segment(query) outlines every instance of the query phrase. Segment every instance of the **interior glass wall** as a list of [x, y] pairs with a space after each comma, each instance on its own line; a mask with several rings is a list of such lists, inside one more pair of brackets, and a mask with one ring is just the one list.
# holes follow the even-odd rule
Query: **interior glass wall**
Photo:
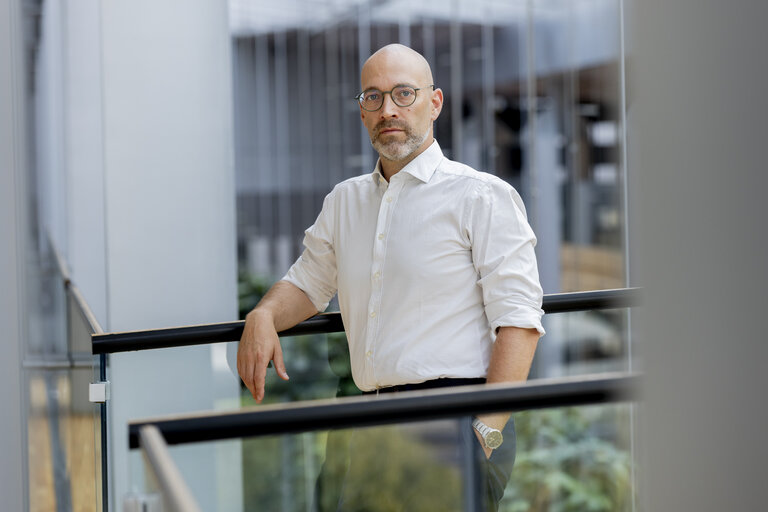
[[[538, 240], [537, 254], [544, 293], [616, 288], [627, 285], [623, 107], [621, 0], [401, 1], [374, 3], [356, 1], [312, 2], [289, 0], [278, 5], [246, 0], [231, 0], [230, 15], [233, 42], [238, 243], [244, 314], [254, 302], [252, 290], [263, 290], [280, 277], [300, 253], [303, 231], [315, 220], [325, 195], [341, 180], [372, 171], [377, 157], [361, 124], [356, 100], [362, 63], [375, 50], [388, 43], [401, 42], [422, 53], [432, 66], [436, 86], [443, 89], [446, 102], [434, 132], [446, 156], [504, 178], [521, 193]], [[542, 341], [532, 377], [632, 368], [626, 314], [616, 311], [547, 316], [545, 324], [548, 334]]]

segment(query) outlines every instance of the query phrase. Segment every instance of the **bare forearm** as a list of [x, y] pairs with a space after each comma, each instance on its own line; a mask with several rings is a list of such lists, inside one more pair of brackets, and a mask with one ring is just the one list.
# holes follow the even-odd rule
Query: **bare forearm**
[[540, 335], [537, 330], [512, 327], [501, 327], [498, 332], [493, 348], [487, 376], [487, 383], [516, 382], [525, 381], [528, 376]]
[[[527, 329], [512, 327], [502, 327], [499, 331], [493, 347], [487, 378], [487, 383], [522, 382], [527, 379], [540, 335], [535, 329]], [[503, 429], [510, 417], [509, 413], [478, 415], [479, 419], [488, 425], [499, 430]], [[485, 448], [486, 456], [490, 456], [490, 449]]]
[[247, 315], [261, 321], [270, 321], [277, 332], [290, 328], [316, 314], [317, 310], [304, 292], [294, 285], [286, 281], [278, 281], [269, 290], [253, 310]]

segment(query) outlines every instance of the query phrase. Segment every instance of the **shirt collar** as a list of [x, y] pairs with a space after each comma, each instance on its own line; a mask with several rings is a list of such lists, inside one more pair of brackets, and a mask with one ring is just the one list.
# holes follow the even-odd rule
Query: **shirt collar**
[[[399, 173], [405, 173], [411, 175], [425, 183], [428, 183], [444, 156], [438, 143], [435, 139], [432, 144], [424, 151], [405, 166]], [[380, 160], [378, 160], [372, 175], [372, 179], [376, 182], [380, 181], [383, 177], [380, 166]]]

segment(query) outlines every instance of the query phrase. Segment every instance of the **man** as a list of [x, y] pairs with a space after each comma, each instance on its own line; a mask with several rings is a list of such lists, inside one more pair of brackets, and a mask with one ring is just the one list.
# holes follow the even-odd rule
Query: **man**
[[[263, 399], [267, 366], [271, 360], [280, 378], [289, 380], [277, 334], [325, 309], [336, 292], [349, 343], [352, 372], [356, 385], [365, 392], [438, 387], [447, 384], [525, 381], [542, 329], [541, 291], [534, 251], [536, 239], [527, 221], [519, 195], [504, 181], [445, 158], [433, 136], [433, 125], [443, 106], [443, 91], [435, 88], [430, 67], [420, 54], [402, 45], [389, 45], [374, 53], [364, 64], [361, 76], [360, 115], [380, 159], [373, 173], [343, 181], [327, 196], [317, 222], [305, 232], [305, 252], [248, 316], [238, 352], [238, 372], [258, 403]], [[508, 414], [482, 415], [475, 434], [488, 459], [493, 443], [486, 443], [488, 431], [503, 430], [508, 420]]]

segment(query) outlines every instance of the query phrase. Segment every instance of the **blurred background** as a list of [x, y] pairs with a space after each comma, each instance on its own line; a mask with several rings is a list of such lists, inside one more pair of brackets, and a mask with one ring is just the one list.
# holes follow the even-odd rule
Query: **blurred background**
[[[142, 463], [125, 448], [126, 422], [137, 417], [195, 410], [240, 408], [253, 402], [228, 366], [225, 345], [110, 355], [108, 363], [111, 397], [106, 431], [81, 392], [100, 364], [89, 359], [88, 339], [66, 334], [76, 322], [61, 284], [64, 278], [76, 283], [105, 331], [147, 329], [241, 319], [300, 254], [303, 232], [315, 220], [325, 195], [342, 179], [372, 171], [377, 158], [361, 124], [356, 100], [362, 62], [379, 47], [398, 41], [424, 54], [447, 101], [434, 130], [446, 156], [503, 178], [519, 190], [538, 238], [537, 254], [544, 293], [625, 287], [629, 282], [624, 101], [624, 19], [622, 0], [409, 1], [316, 0], [197, 2], [18, 0], [7, 2], [13, 59], [7, 61], [21, 162], [15, 183], [16, 251], [23, 267], [22, 397], [30, 418], [24, 432], [30, 448], [22, 455], [29, 470], [27, 504], [33, 510], [87, 508], [83, 503], [120, 505], [125, 495], [143, 489]], [[206, 510], [252, 509], [259, 502], [271, 510], [312, 510], [311, 485], [324, 458], [326, 434], [179, 448], [177, 458]], [[593, 412], [583, 409], [534, 415], [530, 422], [551, 425], [553, 437], [543, 438], [521, 418], [521, 446], [566, 446], [568, 438], [585, 440], [572, 456], [550, 449], [547, 462], [535, 461], [507, 503], [508, 510], [592, 501], [624, 508], [632, 504], [631, 477], [613, 489], [607, 473], [590, 461], [598, 438], [610, 449], [609, 466], [630, 475], [630, 409], [610, 408]], [[628, 314], [622, 310], [552, 315], [544, 320], [548, 334], [536, 358], [532, 379], [632, 369]], [[353, 394], [344, 334], [298, 337], [284, 342], [292, 383], [270, 379], [268, 401], [279, 402]], [[592, 474], [593, 483], [569, 490], [554, 476], [541, 492], [532, 476], [544, 469], [571, 482], [575, 471]], [[102, 468], [92, 445], [83, 464], [72, 465], [72, 455], [104, 435], [110, 464]], [[439, 440], [431, 445], [438, 459], [452, 460], [450, 472], [458, 479], [463, 462], [450, 455], [451, 444]], [[380, 434], [404, 454], [413, 450], [415, 433], [394, 435], [392, 430]], [[275, 485], [242, 485], [269, 475]]]
[[[547, 315], [531, 379], [642, 370], [650, 374], [646, 404], [532, 411], [518, 416], [518, 467], [502, 504], [502, 510], [746, 510], [759, 481], [761, 407], [750, 407], [738, 436], [727, 418], [743, 415], [732, 395], [760, 404], [766, 338], [759, 325], [765, 290], [763, 210], [764, 66], [763, 8], [749, 0], [732, 7], [705, 1], [555, 0], [390, 0], [176, 1], [0, 0], [0, 228], [1, 316], [5, 340], [0, 346], [3, 397], [1, 483], [10, 510], [122, 510], [124, 496], [144, 493], [143, 465], [125, 444], [129, 419], [202, 410], [230, 410], [253, 404], [231, 369], [234, 343], [116, 354], [103, 361], [91, 357], [88, 329], [72, 304], [83, 299], [106, 332], [230, 321], [244, 316], [301, 252], [301, 240], [334, 183], [372, 171], [376, 161], [355, 102], [363, 60], [386, 43], [401, 42], [424, 54], [447, 100], [434, 132], [446, 156], [503, 178], [520, 192], [538, 240], [537, 255], [545, 294], [646, 285], [644, 317], [614, 310]], [[331, 433], [174, 447], [174, 455], [205, 510], [313, 510], [313, 488]], [[276, 403], [353, 394], [343, 334], [294, 337], [283, 341], [291, 384], [270, 377], [268, 400]], [[383, 429], [370, 434], [397, 456], [393, 467], [429, 473], [437, 503], [460, 504], [463, 463], [452, 443], [453, 421], [437, 426]], [[85, 393], [106, 364], [111, 385], [108, 416], [101, 417]], [[395, 481], [375, 501], [383, 503], [411, 482]], [[724, 477], [720, 460], [740, 470]], [[715, 420], [706, 436], [695, 434]]]

